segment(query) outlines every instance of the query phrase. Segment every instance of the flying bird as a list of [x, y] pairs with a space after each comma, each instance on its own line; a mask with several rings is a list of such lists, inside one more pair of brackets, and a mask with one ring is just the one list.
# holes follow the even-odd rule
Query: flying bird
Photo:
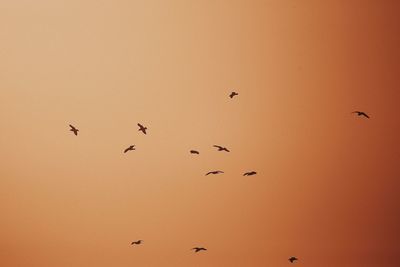
[[211, 171], [206, 174], [206, 176], [212, 174], [216, 174], [225, 173], [222, 171], [216, 170], [218, 171]]
[[351, 113], [355, 113], [359, 116], [363, 116], [367, 118], [371, 118], [364, 112], [360, 111], [355, 111]]
[[212, 146], [218, 148], [218, 151], [222, 151], [231, 152], [225, 147], [224, 147], [217, 145]]
[[145, 127], [139, 123], [137, 124], [139, 127], [138, 131], [142, 131], [144, 134], [148, 134], [146, 133], [147, 127]]
[[144, 241], [142, 240], [139, 240], [131, 242], [131, 245], [139, 245]]
[[190, 150], [190, 153], [193, 154], [200, 154], [199, 151], [194, 150]]
[[236, 92], [230, 92], [232, 93], [228, 96], [231, 98], [233, 98], [233, 97], [238, 95], [238, 93]]
[[78, 131], [80, 131], [72, 125], [69, 125], [71, 129], [69, 130], [71, 131], [77, 136], [78, 135]]
[[202, 250], [206, 251], [208, 249], [201, 247], [195, 247], [191, 249], [196, 251], [194, 252], [196, 253]]
[[295, 263], [293, 262], [298, 261], [298, 258], [292, 256], [292, 258], [291, 256], [288, 260], [292, 263]]
[[242, 175], [244, 176], [251, 176], [257, 174], [257, 172], [253, 171], [249, 172], [247, 172]]
[[135, 150], [135, 145], [132, 145], [130, 146], [124, 150], [124, 153], [128, 153], [126, 152], [131, 151]]

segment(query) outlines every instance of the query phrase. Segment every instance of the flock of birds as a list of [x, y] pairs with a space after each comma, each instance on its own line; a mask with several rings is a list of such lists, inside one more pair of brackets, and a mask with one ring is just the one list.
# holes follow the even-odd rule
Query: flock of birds
[[[139, 123], [136, 125], [140, 128], [137, 130], [142, 132], [142, 133], [146, 135], [147, 134], [147, 130], [148, 128]], [[362, 116], [369, 119], [370, 117], [365, 112], [361, 111], [355, 111], [351, 113], [358, 115], [356, 116]], [[218, 149], [218, 151], [230, 152], [231, 151], [227, 148], [219, 145], [216, 145], [212, 146]], [[201, 251], [207, 251], [207, 249], [203, 247], [195, 247], [190, 250], [194, 250], [195, 254]], [[223, 171], [219, 170], [214, 170], [216, 171], [211, 171], [207, 173], [206, 172], [206, 176], [212, 174], [214, 175], [224, 173]], [[75, 136], [77, 136], [79, 131], [77, 128], [70, 124], [70, 131], [72, 131], [73, 132]], [[124, 153], [135, 150], [135, 145], [131, 145], [125, 149]], [[251, 172], [246, 172], [242, 175], [245, 176], [250, 176], [255, 175], [258, 173], [255, 171], [249, 171]], [[138, 241], [133, 241], [132, 240], [131, 245], [141, 245], [143, 242], [143, 240], [136, 240]], [[295, 263], [293, 262], [300, 260], [296, 257], [292, 256], [287, 260], [291, 263]], [[228, 95], [231, 99], [236, 96], [239, 95], [237, 92], [232, 92]], [[192, 154], [200, 154], [200, 152], [196, 150], [190, 150], [191, 155]]]

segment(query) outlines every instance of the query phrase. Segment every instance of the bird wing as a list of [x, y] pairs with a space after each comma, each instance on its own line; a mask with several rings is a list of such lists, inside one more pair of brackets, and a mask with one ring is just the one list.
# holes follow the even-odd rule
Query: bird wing
[[213, 147], [215, 147], [219, 149], [222, 149], [224, 147], [217, 145], [213, 145]]
[[206, 175], [206, 176], [213, 173], [214, 172], [208, 172]]
[[69, 123], [70, 129], [71, 127], [70, 131], [73, 131], [76, 136], [79, 130], [72, 125], [70, 124]]
[[370, 118], [366, 113], [362, 112], [361, 115], [365, 116], [366, 118]]
[[146, 133], [146, 126], [145, 128], [142, 124], [138, 123], [137, 125], [140, 127], [139, 131], [142, 131], [145, 135]]
[[128, 152], [130, 149], [131, 148], [126, 148], [124, 151], [124, 153]]

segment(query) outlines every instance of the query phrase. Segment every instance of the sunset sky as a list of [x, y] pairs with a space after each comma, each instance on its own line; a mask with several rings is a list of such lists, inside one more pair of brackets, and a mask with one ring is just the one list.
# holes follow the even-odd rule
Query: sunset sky
[[[0, 0], [0, 266], [9, 267], [273, 267], [294, 266], [327, 267], [399, 267], [400, 244], [400, 89], [400, 2], [395, 0], [145, 0]], [[147, 136], [138, 131], [137, 122], [149, 127]], [[371, 118], [361, 118], [350, 112], [364, 110]], [[231, 153], [215, 151], [214, 144], [226, 146]], [[77, 137], [69, 130], [69, 123], [81, 130]], [[206, 247], [208, 251], [195, 253], [190, 249], [196, 246]], [[224, 174], [204, 176], [207, 171], [222, 170]], [[131, 241], [143, 239], [143, 245], [131, 246]], [[292, 255], [300, 260], [292, 265], [287, 259]], [[130, 145], [136, 145], [136, 151], [122, 152]], [[246, 177], [242, 173], [255, 170], [257, 175]], [[240, 94], [231, 100], [228, 95], [234, 90]], [[200, 151], [199, 155], [189, 154], [191, 148]]]

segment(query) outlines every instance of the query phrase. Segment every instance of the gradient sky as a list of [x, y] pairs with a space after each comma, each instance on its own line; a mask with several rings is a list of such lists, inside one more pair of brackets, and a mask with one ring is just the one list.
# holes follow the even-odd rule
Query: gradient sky
[[[346, 266], [375, 267], [398, 267], [400, 211], [400, 122], [399, 115], [400, 39], [400, 5], [398, 1], [314, 0], [276, 0], [272, 1], [218, 0], [189, 1], [181, 0], [112, 1], [96, 0], [2, 0], [0, 4], [0, 214], [0, 265], [7, 267], [123, 267], [128, 266], [161, 267], [233, 267], [290, 266], [287, 257], [294, 255], [301, 259], [295, 266], [326, 267]], [[372, 116], [369, 120], [350, 114], [355, 110], [363, 110]], [[138, 121], [149, 127], [149, 133], [145, 136], [136, 130]], [[214, 144], [226, 145], [232, 153], [215, 152]], [[208, 252], [195, 254], [189, 250], [195, 246], [207, 246]], [[203, 176], [206, 172], [216, 169], [226, 171], [221, 176]], [[68, 131], [70, 123], [81, 129], [78, 138]], [[138, 150], [125, 154], [121, 153], [130, 144], [135, 144]], [[132, 247], [130, 241], [143, 238], [144, 245]], [[259, 172], [257, 176], [243, 177], [243, 172], [252, 170]], [[227, 95], [234, 90], [240, 95], [231, 100]], [[190, 149], [200, 150], [199, 156], [189, 154]]]

